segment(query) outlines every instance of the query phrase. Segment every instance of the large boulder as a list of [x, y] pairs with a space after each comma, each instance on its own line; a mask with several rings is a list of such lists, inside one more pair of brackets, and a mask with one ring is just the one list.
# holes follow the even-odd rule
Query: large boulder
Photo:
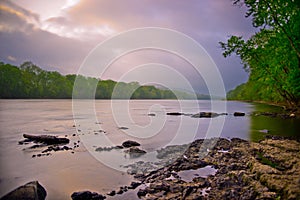
[[40, 185], [38, 181], [33, 181], [21, 186], [2, 197], [1, 200], [44, 200], [46, 197], [47, 193], [45, 189]]
[[122, 145], [123, 147], [128, 148], [136, 146], [140, 146], [140, 144], [139, 143], [135, 141], [128, 140], [122, 143]]

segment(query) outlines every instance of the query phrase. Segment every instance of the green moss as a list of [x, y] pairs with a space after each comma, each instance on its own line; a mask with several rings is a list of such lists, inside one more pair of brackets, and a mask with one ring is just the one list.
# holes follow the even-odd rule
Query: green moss
[[284, 170], [283, 169], [278, 163], [273, 162], [270, 160], [264, 157], [262, 153], [260, 152], [255, 153], [257, 154], [258, 159], [261, 163], [272, 167], [273, 168], [280, 170]]

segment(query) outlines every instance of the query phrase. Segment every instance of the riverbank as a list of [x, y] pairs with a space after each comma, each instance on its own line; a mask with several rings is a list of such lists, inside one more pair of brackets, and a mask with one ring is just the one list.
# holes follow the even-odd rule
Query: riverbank
[[236, 101], [249, 103], [253, 103], [257, 104], [266, 105], [277, 107], [279, 108], [281, 113], [289, 115], [293, 114], [296, 116], [294, 117], [300, 118], [300, 107], [292, 107], [286, 103], [284, 102], [273, 102], [269, 101], [247, 100], [229, 99], [226, 101]]
[[[199, 139], [189, 144], [168, 146], [157, 151], [157, 157], [159, 161], [155, 163], [144, 162], [140, 161], [129, 166], [123, 166], [129, 169], [126, 171], [136, 179], [127, 186], [126, 185], [107, 193], [99, 194], [95, 192], [83, 191], [75, 191], [72, 194], [72, 199], [84, 199], [92, 197], [96, 199], [187, 199], [277, 199], [300, 199], [300, 140], [269, 135], [265, 139], [258, 142], [251, 142], [237, 138], [233, 138], [230, 140], [222, 138], [203, 139]], [[150, 168], [154, 165], [161, 165], [161, 168]]]
[[[300, 149], [300, 141], [277, 137], [268, 136], [267, 138], [257, 143], [243, 140], [235, 138], [230, 140], [224, 139], [197, 140], [190, 144], [186, 152], [172, 163], [160, 169], [151, 172], [147, 171], [143, 174], [139, 173], [134, 176], [145, 186], [136, 193], [142, 199], [300, 199], [300, 157], [299, 153]], [[196, 173], [193, 170], [203, 169], [209, 167], [216, 170], [215, 174], [203, 175], [200, 170], [191, 180], [184, 180], [178, 175], [182, 172], [187, 172]], [[212, 149], [209, 149], [212, 143], [217, 143]]]

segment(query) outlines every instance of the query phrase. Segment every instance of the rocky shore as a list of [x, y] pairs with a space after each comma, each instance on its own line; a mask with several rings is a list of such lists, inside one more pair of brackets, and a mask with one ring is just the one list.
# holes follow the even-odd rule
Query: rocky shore
[[[289, 138], [285, 138], [276, 136], [268, 136], [260, 142], [251, 142], [236, 138], [230, 140], [222, 138], [202, 139], [194, 141], [190, 144], [169, 146], [157, 151], [157, 158], [160, 160], [156, 163], [140, 161], [134, 164], [127, 166], [129, 174], [133, 175], [137, 181], [128, 186], [124, 186], [107, 194], [108, 197], [119, 195], [118, 199], [126, 199], [125, 193], [132, 191], [136, 194], [137, 198], [149, 200], [158, 199], [229, 199], [275, 199], [300, 199], [300, 141]], [[98, 194], [105, 200], [106, 196]]]
[[[277, 137], [270, 137], [257, 143], [250, 142], [235, 138], [230, 140], [224, 139], [197, 140], [190, 145], [185, 153], [171, 164], [157, 170], [143, 174], [136, 174], [135, 177], [143, 183], [145, 187], [139, 190], [136, 194], [142, 199], [300, 199], [300, 145], [299, 141]], [[182, 171], [200, 169], [209, 166], [217, 170], [215, 174], [206, 177], [196, 174], [191, 181], [184, 181], [178, 174]], [[211, 150], [205, 147], [210, 147], [210, 143], [217, 143]]]
[[[137, 198], [146, 199], [233, 199], [300, 199], [300, 141], [294, 139], [275, 136], [268, 136], [259, 142], [251, 142], [236, 138], [230, 140], [222, 138], [205, 139], [200, 139], [195, 141], [190, 144], [168, 146], [157, 151], [157, 156], [158, 161], [154, 163], [140, 161], [128, 166], [124, 166], [129, 174], [133, 175], [136, 180], [127, 186], [123, 186], [106, 194], [99, 194], [95, 192], [85, 191], [77, 191], [72, 194], [72, 199], [108, 199], [112, 196], [116, 196], [120, 199], [125, 198], [127, 192], [133, 193]], [[117, 148], [136, 149], [140, 144], [133, 141], [126, 141]], [[37, 199], [44, 199], [44, 195]], [[15, 195], [13, 191], [10, 195]], [[8, 196], [1, 198], [4, 199]]]

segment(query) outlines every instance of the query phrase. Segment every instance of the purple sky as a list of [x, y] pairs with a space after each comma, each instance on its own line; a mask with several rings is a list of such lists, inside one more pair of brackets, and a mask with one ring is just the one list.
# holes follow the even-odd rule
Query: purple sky
[[[230, 35], [241, 35], [247, 38], [256, 30], [252, 28], [250, 19], [244, 19], [245, 8], [240, 8], [232, 5], [232, 0], [191, 0], [187, 1], [179, 0], [62, 0], [43, 1], [39, 0], [0, 0], [0, 60], [4, 62], [19, 65], [25, 61], [31, 61], [46, 70], [56, 70], [63, 74], [76, 73], [84, 59], [95, 46], [106, 39], [128, 29], [147, 27], [157, 27], [173, 29], [189, 36], [201, 44], [210, 55], [220, 70], [227, 90], [231, 89], [247, 80], [247, 75], [242, 68], [239, 59], [235, 57], [224, 59], [221, 54], [221, 50], [218, 41], [226, 41]], [[114, 63], [109, 73], [104, 78], [109, 78], [117, 80], [120, 75], [133, 66], [153, 62], [166, 64], [179, 70], [190, 82], [197, 91], [206, 93], [205, 84], [184, 61], [167, 54], [148, 50], [134, 53], [126, 56]]]

